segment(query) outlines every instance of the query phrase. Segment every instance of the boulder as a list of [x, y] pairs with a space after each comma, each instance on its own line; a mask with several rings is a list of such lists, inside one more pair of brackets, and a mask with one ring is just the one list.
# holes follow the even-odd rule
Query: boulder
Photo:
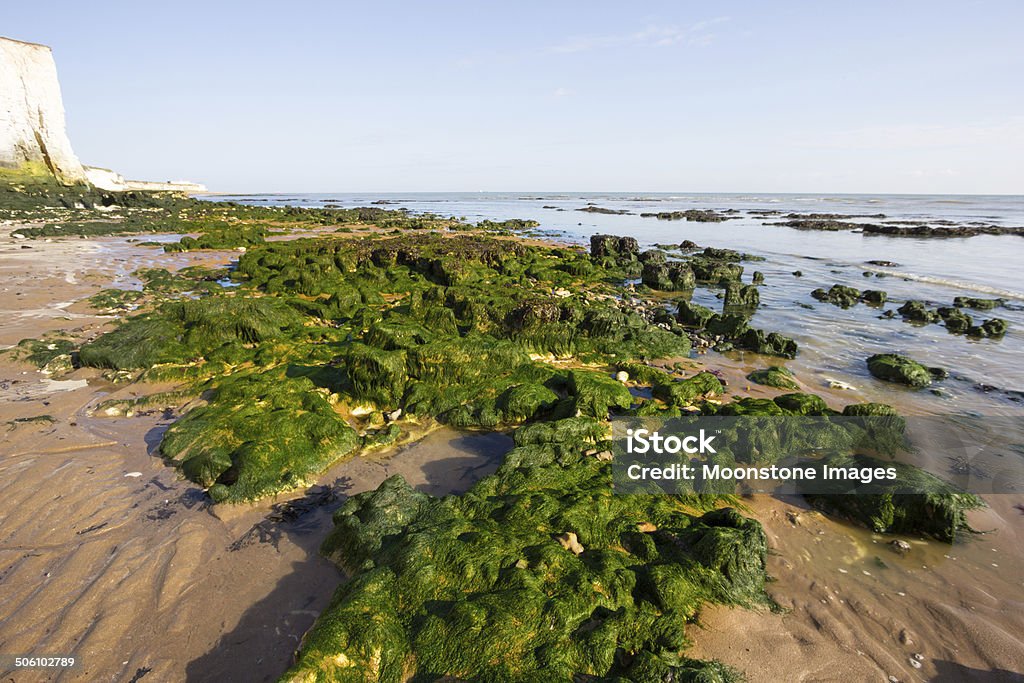
[[911, 321], [929, 323], [938, 322], [941, 318], [938, 313], [930, 310], [922, 301], [911, 300], [906, 302], [896, 310], [906, 319]]
[[680, 323], [686, 326], [700, 328], [704, 328], [708, 322], [715, 314], [712, 310], [703, 306], [685, 300], [679, 302], [676, 319]]
[[856, 304], [861, 297], [861, 292], [855, 288], [844, 286], [839, 284], [835, 284], [828, 290], [819, 288], [812, 291], [811, 296], [819, 301], [826, 302], [844, 308], [848, 308]]
[[757, 308], [760, 302], [758, 288], [753, 285], [742, 285], [737, 281], [732, 281], [727, 284], [725, 293], [724, 306], [725, 309], [733, 309], [737, 308], [750, 310]]
[[794, 358], [798, 352], [798, 346], [795, 341], [774, 332], [766, 333], [761, 329], [747, 329], [737, 341], [737, 345], [742, 348], [766, 355], [772, 355], [787, 358]]
[[874, 377], [886, 381], [903, 384], [913, 387], [924, 387], [930, 385], [933, 380], [933, 372], [921, 364], [907, 357], [896, 354], [877, 354], [870, 357], [867, 361], [869, 371]]
[[960, 334], [965, 333], [973, 326], [973, 320], [970, 315], [966, 314], [958, 308], [952, 307], [940, 307], [937, 312], [944, 322], [946, 328], [951, 332]]
[[816, 395], [804, 393], [788, 393], [774, 398], [773, 402], [788, 413], [799, 415], [820, 415], [825, 414], [828, 409], [824, 399]]
[[635, 238], [606, 235], [593, 235], [590, 240], [591, 248], [591, 256], [597, 258], [609, 257], [631, 259], [635, 258], [640, 253], [639, 244]]
[[958, 297], [954, 298], [954, 306], [959, 307], [966, 307], [978, 310], [990, 310], [1006, 303], [1003, 299], [986, 299], [967, 297]]
[[781, 366], [772, 366], [767, 368], [753, 371], [746, 376], [748, 380], [757, 384], [783, 389], [798, 389], [798, 386], [794, 380], [794, 374], [786, 368]]

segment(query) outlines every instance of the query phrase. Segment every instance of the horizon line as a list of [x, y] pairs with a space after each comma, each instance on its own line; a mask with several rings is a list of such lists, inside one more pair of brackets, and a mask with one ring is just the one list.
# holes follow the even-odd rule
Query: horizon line
[[206, 196], [272, 196], [298, 194], [485, 194], [534, 194], [538, 195], [601, 194], [695, 195], [783, 195], [842, 196], [866, 196], [945, 197], [951, 196], [974, 197], [1024, 197], [1024, 193], [970, 192], [923, 193], [917, 192], [858, 192], [774, 191], [767, 192], [747, 191], [674, 191], [648, 190], [469, 190], [322, 190], [310, 191], [306, 190], [240, 191], [236, 192], [213, 190], [194, 194]]

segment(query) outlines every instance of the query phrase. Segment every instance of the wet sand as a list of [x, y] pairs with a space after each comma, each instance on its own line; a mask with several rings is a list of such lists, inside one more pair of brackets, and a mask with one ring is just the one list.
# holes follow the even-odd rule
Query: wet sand
[[[103, 392], [95, 384], [49, 396], [45, 408], [55, 423], [21, 423], [9, 428], [0, 441], [0, 495], [1, 499], [0, 580], [5, 588], [0, 603], [0, 650], [6, 653], [74, 653], [83, 663], [51, 680], [125, 680], [148, 669], [156, 680], [272, 681], [290, 664], [290, 654], [342, 579], [336, 567], [318, 556], [317, 549], [330, 527], [330, 514], [345, 496], [374, 488], [390, 475], [400, 473], [421, 490], [437, 494], [463, 490], [496, 467], [509, 439], [501, 435], [468, 436], [444, 430], [432, 433], [392, 457], [385, 453], [337, 465], [322, 480], [337, 483], [338, 502], [313, 510], [296, 521], [272, 525], [270, 537], [234, 550], [230, 547], [268, 514], [272, 500], [258, 505], [210, 508], [202, 491], [179, 477], [152, 452], [169, 420], [160, 415], [125, 418], [88, 417], [88, 409]], [[39, 415], [40, 398], [2, 405], [4, 420]], [[15, 680], [38, 680], [19, 671]], [[4, 377], [12, 368], [0, 365]], [[279, 500], [301, 496], [301, 490]]]
[[874, 534], [821, 515], [796, 498], [782, 500], [759, 494], [747, 500], [749, 511], [764, 524], [769, 538], [768, 572], [774, 580], [767, 588], [783, 613], [716, 606], [703, 610], [699, 625], [688, 632], [695, 645], [688, 655], [703, 658], [717, 658], [746, 672], [750, 681], [888, 681], [890, 676], [899, 681], [1020, 681], [1024, 675], [1024, 560], [1021, 553], [1024, 530], [1022, 513], [1014, 507], [1016, 496], [989, 496], [990, 508], [970, 513], [973, 526], [992, 532], [966, 537], [952, 546], [926, 539], [902, 536], [912, 547], [903, 556], [887, 545], [894, 537]]
[[[330, 514], [347, 495], [371, 489], [396, 472], [420, 489], [435, 494], [461, 491], [494, 468], [510, 444], [507, 436], [434, 431], [417, 444], [335, 465], [319, 481], [335, 486], [339, 498], [293, 521], [274, 525], [261, 541], [230, 549], [267, 516], [274, 499], [256, 505], [209, 508], [201, 490], [176, 475], [153, 451], [174, 415], [156, 412], [116, 418], [92, 417], [90, 409], [103, 399], [132, 397], [141, 387], [108, 384], [95, 370], [77, 370], [56, 385], [33, 366], [0, 360], [0, 652], [7, 654], [76, 654], [82, 666], [64, 671], [8, 673], [3, 680], [120, 681], [131, 680], [272, 681], [289, 665], [291, 652], [344, 577], [316, 552], [330, 525]], [[786, 613], [709, 607], [688, 634], [695, 643], [688, 656], [718, 658], [745, 671], [752, 681], [805, 680], [1020, 680], [1024, 665], [1024, 516], [1014, 506], [1024, 501], [1010, 495], [989, 497], [990, 508], [972, 515], [976, 528], [996, 530], [953, 547], [909, 537], [913, 549], [903, 558], [890, 550], [885, 539], [806, 510], [800, 501], [757, 496], [747, 500], [751, 512], [765, 524], [772, 548], [770, 592]], [[79, 301], [114, 283], [127, 283], [136, 267], [227, 263], [232, 253], [171, 254], [132, 245], [124, 238], [23, 243], [0, 233], [1, 348], [55, 329], [67, 329], [86, 339], [111, 322]], [[723, 370], [732, 391], [747, 390], [746, 371], [768, 364], [761, 358], [711, 356], [687, 363]], [[807, 388], [840, 404], [865, 398], [808, 384]], [[750, 393], [771, 396], [778, 391], [753, 385]], [[53, 422], [10, 422], [49, 414]]]

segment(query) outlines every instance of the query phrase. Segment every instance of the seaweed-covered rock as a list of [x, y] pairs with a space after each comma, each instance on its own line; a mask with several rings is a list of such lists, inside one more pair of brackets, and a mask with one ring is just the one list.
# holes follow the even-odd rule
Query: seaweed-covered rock
[[620, 372], [625, 372], [631, 380], [641, 384], [653, 385], [664, 382], [671, 381], [669, 373], [660, 368], [642, 363], [626, 361], [617, 363], [615, 367]]
[[943, 321], [946, 327], [950, 332], [957, 333], [966, 333], [973, 325], [973, 320], [970, 315], [966, 314], [958, 308], [952, 307], [940, 307], [936, 311]]
[[693, 270], [689, 264], [680, 262], [669, 263], [669, 276], [675, 290], [692, 290], [696, 284], [696, 277]]
[[709, 334], [716, 335], [720, 335], [727, 338], [733, 338], [743, 336], [748, 330], [748, 316], [743, 313], [733, 313], [714, 314], [705, 324], [705, 328]]
[[400, 404], [408, 382], [407, 361], [407, 352], [403, 350], [386, 350], [359, 343], [348, 346], [345, 353], [345, 372], [357, 398], [371, 401], [380, 406], [396, 406]]
[[763, 260], [758, 257], [756, 258], [742, 253], [732, 249], [711, 247], [704, 248], [701, 255], [705, 258], [712, 260], [732, 262], [738, 262], [747, 258], [755, 260]]
[[716, 314], [710, 309], [689, 301], [681, 300], [678, 305], [677, 314], [676, 318], [678, 322], [689, 327], [704, 328], [708, 321]]
[[674, 284], [669, 275], [669, 269], [667, 264], [663, 262], [646, 262], [643, 267], [641, 277], [643, 284], [656, 290], [667, 291], [674, 289]]
[[724, 388], [720, 380], [710, 372], [700, 372], [692, 377], [675, 381], [670, 381], [657, 384], [653, 387], [653, 396], [674, 406], [687, 406], [702, 398], [717, 396], [724, 392]]
[[282, 370], [231, 377], [222, 381], [211, 397], [208, 405], [191, 410], [180, 420], [169, 427], [160, 445], [160, 453], [175, 465], [191, 480], [206, 487], [214, 500], [245, 501], [299, 486], [359, 446], [359, 439], [352, 427], [340, 417], [322, 394], [314, 390], [314, 384], [305, 377], [289, 378]]
[[794, 376], [792, 372], [786, 368], [781, 366], [772, 366], [767, 368], [753, 371], [747, 375], [747, 379], [755, 383], [782, 389], [798, 389], [798, 386], [794, 380]]
[[985, 321], [979, 326], [972, 326], [966, 331], [968, 335], [975, 337], [983, 337], [998, 338], [1004, 336], [1008, 328], [1008, 324], [1004, 319], [998, 318], [993, 318]]
[[805, 496], [812, 505], [828, 512], [858, 522], [879, 533], [924, 533], [951, 544], [962, 531], [970, 531], [965, 512], [984, 505], [978, 497], [961, 491], [924, 470], [907, 464], [863, 456], [839, 456], [827, 459], [822, 465], [837, 468], [895, 468], [897, 476], [892, 480], [879, 480], [866, 485], [842, 480], [833, 480], [834, 493], [818, 493]]
[[861, 300], [867, 303], [876, 305], [885, 303], [887, 299], [887, 292], [880, 290], [863, 290], [860, 296]]
[[789, 393], [774, 398], [773, 401], [787, 413], [798, 415], [822, 415], [827, 413], [828, 409], [824, 399], [816, 395], [804, 393]]
[[[557, 423], [542, 422], [516, 431], [517, 445], [497, 474], [478, 483], [464, 497], [426, 498], [399, 479], [390, 479], [376, 491], [352, 496], [335, 515], [336, 526], [322, 550], [355, 576], [342, 586], [303, 642], [294, 666], [282, 680], [403, 680], [409, 678], [447, 676], [465, 680], [569, 680], [581, 676], [648, 681], [646, 672], [673, 675], [726, 671], [720, 667], [680, 657], [686, 624], [707, 601], [751, 605], [764, 602], [765, 534], [760, 525], [727, 508], [693, 516], [680, 510], [678, 499], [665, 496], [614, 496], [609, 471], [594, 460], [581, 458], [579, 434], [548, 429]], [[545, 440], [517, 436], [519, 432], [545, 430]]]
[[725, 290], [724, 309], [737, 309], [752, 310], [757, 308], [760, 302], [760, 297], [758, 288], [753, 285], [743, 285], [738, 282], [733, 281], [728, 283]]
[[543, 384], [530, 382], [508, 388], [497, 400], [496, 405], [502, 416], [504, 422], [517, 423], [530, 419], [541, 413], [552, 409], [559, 400], [559, 396]]
[[115, 369], [145, 369], [162, 363], [185, 362], [204, 356], [222, 345], [235, 342], [249, 344], [268, 341], [284, 336], [286, 328], [293, 328], [301, 323], [302, 317], [296, 310], [277, 298], [221, 296], [163, 304], [154, 312], [127, 320], [114, 330], [83, 346], [79, 354], [80, 362], [86, 366]]
[[590, 238], [591, 256], [595, 258], [611, 257], [616, 258], [635, 259], [640, 252], [639, 245], [636, 239], [632, 237], [624, 237], [608, 235], [595, 235]]
[[898, 313], [906, 319], [915, 322], [930, 323], [939, 322], [941, 318], [937, 312], [929, 310], [923, 302], [915, 300], [911, 300], [906, 302], [897, 309]]
[[721, 222], [729, 219], [731, 216], [724, 215], [713, 210], [699, 209], [687, 209], [689, 210], [664, 212], [649, 212], [640, 214], [641, 217], [652, 217], [662, 220], [683, 220], [697, 222]]
[[924, 387], [931, 384], [935, 374], [932, 370], [909, 358], [896, 354], [876, 354], [867, 359], [867, 365], [871, 374], [877, 378], [891, 382], [904, 384], [913, 387]]
[[59, 336], [48, 335], [42, 339], [22, 339], [11, 352], [17, 358], [33, 364], [43, 372], [55, 377], [71, 371], [73, 369], [72, 354], [76, 345], [70, 340]]
[[835, 305], [844, 308], [848, 308], [856, 304], [861, 299], [861, 292], [854, 288], [838, 284], [834, 284], [829, 290], [820, 289], [815, 289], [811, 294], [815, 299]]
[[1005, 304], [1005, 300], [1001, 299], [988, 299], [958, 296], [954, 298], [954, 306], [959, 307], [966, 307], [978, 310], [990, 310]]
[[798, 346], [795, 341], [774, 332], [766, 333], [759, 329], [748, 329], [737, 341], [737, 346], [765, 355], [772, 355], [787, 358], [795, 358], [798, 352]]
[[861, 403], [846, 405], [841, 413], [845, 416], [862, 417], [891, 416], [897, 416], [898, 412], [893, 407], [886, 404], [876, 403]]
[[667, 261], [667, 256], [665, 252], [660, 249], [652, 249], [650, 250], [645, 250], [639, 254], [638, 259], [641, 263], [648, 264], [665, 264]]
[[603, 373], [584, 370], [574, 370], [569, 372], [569, 390], [573, 396], [575, 409], [583, 415], [606, 419], [610, 409], [616, 408], [623, 409], [629, 408], [632, 403], [632, 396], [626, 387], [619, 382]]
[[777, 403], [770, 399], [744, 397], [722, 406], [718, 414], [725, 416], [776, 416], [785, 414], [783, 410]]
[[695, 276], [689, 265], [681, 262], [665, 263], [650, 262], [644, 264], [641, 275], [642, 283], [654, 289], [663, 291], [692, 290], [696, 284]]
[[696, 256], [691, 258], [689, 262], [697, 282], [717, 284], [740, 280], [743, 272], [743, 266], [738, 263]]

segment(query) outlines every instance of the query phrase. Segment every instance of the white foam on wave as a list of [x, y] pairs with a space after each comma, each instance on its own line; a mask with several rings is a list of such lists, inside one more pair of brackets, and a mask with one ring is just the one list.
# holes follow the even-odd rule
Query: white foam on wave
[[964, 290], [993, 295], [998, 297], [1024, 300], [1024, 293], [999, 288], [977, 283], [968, 282], [933, 276], [916, 274], [897, 271], [886, 268], [864, 266], [863, 269], [873, 272], [882, 273], [891, 276], [913, 281], [950, 287]]

